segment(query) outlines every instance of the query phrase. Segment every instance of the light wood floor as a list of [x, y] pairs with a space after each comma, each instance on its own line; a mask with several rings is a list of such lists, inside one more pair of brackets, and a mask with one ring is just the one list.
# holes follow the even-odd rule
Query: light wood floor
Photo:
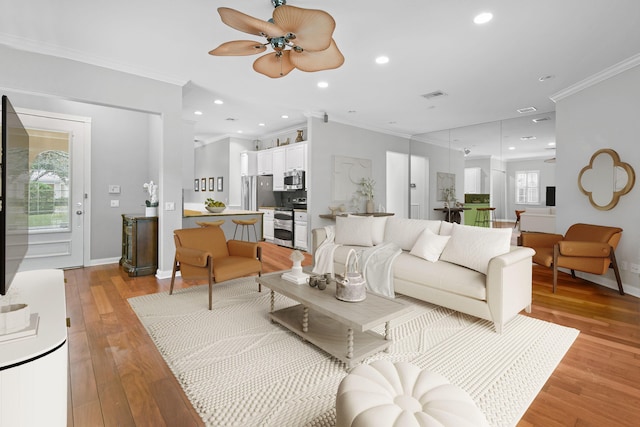
[[[71, 322], [69, 333], [70, 373], [70, 400], [69, 425], [78, 427], [111, 426], [199, 426], [203, 424], [126, 300], [131, 297], [169, 290], [170, 279], [159, 280], [152, 276], [131, 278], [122, 272], [117, 264], [65, 271], [68, 311]], [[616, 292], [561, 273], [557, 294], [551, 293], [551, 271], [534, 265], [533, 317], [579, 329], [581, 333], [520, 422], [518, 426], [637, 426], [640, 419], [640, 299], [630, 296], [621, 296]], [[282, 270], [291, 265], [288, 249], [263, 243], [264, 272]], [[309, 256], [302, 265], [311, 264]], [[188, 286], [179, 281], [177, 286]]]

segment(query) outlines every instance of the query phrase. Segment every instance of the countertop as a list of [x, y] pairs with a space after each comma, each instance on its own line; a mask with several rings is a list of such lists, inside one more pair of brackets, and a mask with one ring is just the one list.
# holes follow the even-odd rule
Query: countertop
[[219, 216], [226, 216], [249, 215], [262, 215], [263, 213], [258, 211], [226, 209], [222, 212], [218, 213], [213, 213], [206, 211], [198, 211], [185, 209], [183, 213], [183, 217], [196, 217]]

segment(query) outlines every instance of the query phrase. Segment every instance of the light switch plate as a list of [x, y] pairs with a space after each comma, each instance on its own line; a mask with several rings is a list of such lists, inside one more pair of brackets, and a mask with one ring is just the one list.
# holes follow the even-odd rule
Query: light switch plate
[[110, 207], [119, 207], [119, 200], [111, 200], [110, 203]]
[[109, 185], [108, 188], [108, 193], [111, 194], [120, 194], [121, 190], [120, 185]]
[[171, 211], [175, 210], [175, 203], [173, 202], [165, 202], [165, 211]]

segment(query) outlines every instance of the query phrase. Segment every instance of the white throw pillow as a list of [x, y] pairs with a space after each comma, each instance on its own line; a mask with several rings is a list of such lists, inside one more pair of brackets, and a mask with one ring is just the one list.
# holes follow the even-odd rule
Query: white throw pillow
[[358, 218], [362, 219], [365, 218], [369, 218], [368, 221], [370, 220], [372, 229], [371, 230], [372, 243], [374, 246], [381, 244], [384, 240], [385, 227], [386, 223], [387, 217], [369, 217], [360, 215], [348, 214], [347, 216], [350, 218]]
[[450, 239], [439, 259], [469, 268], [484, 274], [487, 273], [489, 261], [496, 256], [509, 252], [512, 232], [510, 228], [488, 228], [460, 225], [454, 223]]
[[420, 235], [425, 229], [429, 229], [437, 234], [440, 229], [440, 221], [432, 220], [413, 219], [389, 217], [386, 222], [384, 238], [384, 242], [394, 243], [403, 250], [410, 251]]
[[453, 227], [453, 223], [448, 222], [446, 221], [442, 221], [439, 232], [440, 235], [445, 236], [450, 236], [452, 232]]
[[435, 234], [429, 229], [425, 229], [416, 242], [410, 252], [410, 254], [424, 259], [431, 262], [437, 262], [440, 256], [451, 236], [443, 236]]
[[336, 244], [359, 246], [373, 246], [372, 231], [372, 217], [346, 216], [348, 217], [337, 216], [336, 218], [335, 239], [334, 240]]

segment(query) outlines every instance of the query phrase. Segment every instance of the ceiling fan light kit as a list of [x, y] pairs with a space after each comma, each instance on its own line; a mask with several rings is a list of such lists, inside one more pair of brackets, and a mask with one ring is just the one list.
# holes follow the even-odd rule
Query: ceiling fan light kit
[[307, 72], [312, 72], [337, 68], [344, 64], [344, 58], [332, 37], [336, 22], [329, 14], [321, 10], [305, 9], [286, 5], [286, 0], [270, 0], [275, 8], [272, 18], [268, 21], [260, 20], [233, 9], [224, 7], [218, 8], [222, 21], [229, 26], [239, 31], [266, 38], [266, 43], [247, 40], [241, 40], [225, 42], [208, 53], [215, 56], [243, 56], [264, 52], [269, 45], [274, 52], [267, 53], [256, 60], [253, 65], [255, 71], [272, 78], [283, 77], [295, 68]]

